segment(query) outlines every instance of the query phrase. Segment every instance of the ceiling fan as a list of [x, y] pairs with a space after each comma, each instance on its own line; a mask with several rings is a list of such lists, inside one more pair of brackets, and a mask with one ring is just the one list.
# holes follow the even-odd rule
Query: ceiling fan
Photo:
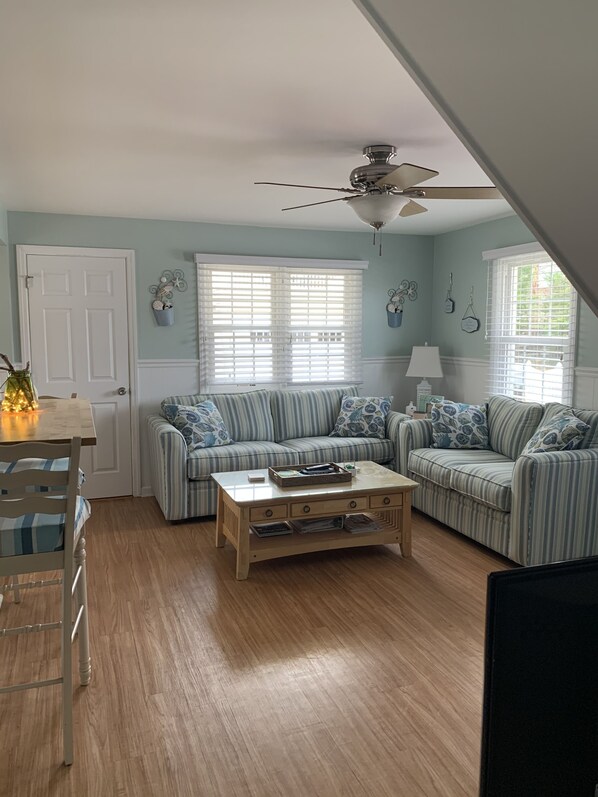
[[259, 181], [256, 185], [273, 185], [337, 191], [351, 195], [339, 198], [284, 208], [284, 211], [341, 201], [347, 202], [362, 221], [374, 228], [376, 232], [398, 216], [405, 217], [424, 212], [428, 209], [414, 200], [421, 199], [501, 199], [502, 196], [496, 187], [444, 187], [420, 188], [419, 184], [437, 176], [440, 172], [404, 162], [398, 166], [389, 163], [397, 152], [393, 145], [379, 144], [364, 147], [363, 154], [370, 163], [354, 168], [350, 175], [351, 188], [338, 188]]

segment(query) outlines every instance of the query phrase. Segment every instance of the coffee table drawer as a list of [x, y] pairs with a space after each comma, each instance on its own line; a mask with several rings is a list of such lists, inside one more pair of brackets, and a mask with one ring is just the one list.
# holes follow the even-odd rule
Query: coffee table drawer
[[287, 518], [287, 505], [275, 505], [273, 506], [269, 506], [255, 507], [250, 510], [250, 521], [266, 521]]
[[401, 493], [379, 494], [370, 496], [369, 503], [369, 507], [373, 509], [380, 509], [396, 507], [403, 505], [403, 497]]
[[368, 497], [364, 497], [333, 499], [317, 501], [309, 500], [291, 504], [291, 517], [300, 517], [308, 515], [328, 514], [340, 514], [352, 511], [366, 509], [368, 508]]

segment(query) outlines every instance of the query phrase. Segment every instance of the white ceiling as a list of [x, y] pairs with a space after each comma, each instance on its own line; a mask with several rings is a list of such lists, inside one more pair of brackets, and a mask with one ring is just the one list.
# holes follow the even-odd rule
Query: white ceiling
[[[0, 200], [8, 209], [98, 215], [187, 220], [253, 225], [365, 231], [366, 227], [344, 202], [282, 213], [281, 207], [340, 197], [339, 193], [253, 185], [255, 179], [347, 187], [350, 169], [365, 162], [360, 152], [365, 144], [393, 143], [399, 150], [394, 163], [412, 162], [441, 172], [429, 185], [490, 185], [490, 181], [350, 0], [172, 0], [165, 2], [143, 0], [0, 0]], [[426, 202], [430, 212], [390, 223], [387, 232], [434, 234], [512, 213], [506, 201], [434, 201]]]

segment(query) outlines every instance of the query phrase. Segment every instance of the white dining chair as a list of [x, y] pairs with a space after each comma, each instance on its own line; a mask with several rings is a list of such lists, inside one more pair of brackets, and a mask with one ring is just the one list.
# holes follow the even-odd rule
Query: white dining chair
[[[81, 685], [88, 685], [91, 675], [91, 662], [89, 648], [84, 525], [90, 514], [90, 505], [79, 493], [79, 462], [81, 438], [74, 438], [69, 444], [25, 443], [0, 445], [0, 576], [16, 577], [20, 575], [62, 570], [62, 577], [43, 580], [10, 582], [2, 588], [3, 593], [62, 584], [61, 618], [54, 622], [0, 629], [0, 638], [60, 628], [62, 636], [61, 677], [1, 687], [0, 693], [62, 684], [64, 763], [69, 766], [73, 760], [72, 677], [72, 644], [78, 635], [79, 670]], [[52, 471], [54, 463], [68, 457], [68, 470], [63, 463]]]

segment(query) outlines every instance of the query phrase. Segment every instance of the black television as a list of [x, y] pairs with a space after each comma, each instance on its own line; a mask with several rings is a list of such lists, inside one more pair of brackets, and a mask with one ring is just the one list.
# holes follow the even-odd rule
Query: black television
[[480, 797], [598, 797], [598, 556], [570, 561], [491, 573], [488, 578], [480, 788]]

